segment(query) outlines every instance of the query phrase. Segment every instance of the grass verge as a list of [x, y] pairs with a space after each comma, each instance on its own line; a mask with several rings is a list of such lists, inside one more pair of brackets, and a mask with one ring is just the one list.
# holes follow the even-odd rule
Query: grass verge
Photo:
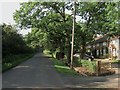
[[80, 75], [81, 77], [81, 75], [69, 67], [65, 65], [62, 61], [55, 59], [52, 58], [52, 61], [54, 66], [59, 73], [67, 75], [74, 75], [72, 76], [76, 75]]
[[24, 61], [25, 61], [32, 57], [34, 54], [21, 54], [17, 55], [11, 55], [4, 58], [3, 57], [2, 64], [2, 72], [4, 72], [18, 65]]
[[78, 73], [69, 67], [65, 65], [65, 64], [62, 60], [58, 60], [52, 57], [55, 57], [55, 55], [53, 56], [49, 53], [51, 52], [47, 50], [43, 50], [45, 51], [43, 52], [45, 56], [51, 57], [49, 58], [51, 59], [54, 66], [57, 72], [61, 74], [67, 75], [78, 76], [82, 76], [82, 75]]

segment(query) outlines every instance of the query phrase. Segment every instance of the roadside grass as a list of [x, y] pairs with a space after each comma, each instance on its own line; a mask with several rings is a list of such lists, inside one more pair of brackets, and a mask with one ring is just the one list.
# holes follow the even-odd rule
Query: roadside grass
[[81, 74], [76, 72], [76, 71], [65, 65], [64, 61], [63, 63], [64, 59], [63, 60], [59, 60], [55, 58], [55, 54], [52, 56], [50, 52], [51, 51], [45, 50], [43, 52], [45, 56], [49, 57], [49, 58], [52, 62], [57, 72], [61, 74], [75, 76], [84, 76], [82, 75]]
[[62, 61], [52, 58], [52, 61], [54, 66], [59, 73], [62, 74], [76, 76], [77, 75], [78, 76], [82, 76], [82, 75], [78, 73], [69, 67], [65, 65]]
[[20, 54], [18, 55], [13, 55], [5, 56], [7, 57], [3, 58], [2, 63], [2, 72], [4, 72], [18, 65], [24, 61], [25, 61], [32, 57], [34, 54]]

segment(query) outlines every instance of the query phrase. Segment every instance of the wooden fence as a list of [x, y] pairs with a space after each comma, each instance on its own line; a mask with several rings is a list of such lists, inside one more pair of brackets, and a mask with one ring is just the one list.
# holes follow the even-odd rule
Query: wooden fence
[[98, 76], [101, 75], [107, 74], [110, 73], [108, 74], [113, 73], [112, 71], [111, 62], [107, 61], [109, 62], [101, 61], [97, 61], [97, 64], [96, 73]]

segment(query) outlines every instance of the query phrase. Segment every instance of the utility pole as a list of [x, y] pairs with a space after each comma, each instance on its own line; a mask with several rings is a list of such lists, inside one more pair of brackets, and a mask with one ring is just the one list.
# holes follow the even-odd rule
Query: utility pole
[[74, 36], [75, 24], [75, 3], [76, 5], [75, 1], [76, 0], [74, 0], [73, 5], [73, 23], [72, 36], [72, 40], [71, 53], [71, 68], [73, 68], [73, 53], [74, 49], [73, 51], [74, 47]]

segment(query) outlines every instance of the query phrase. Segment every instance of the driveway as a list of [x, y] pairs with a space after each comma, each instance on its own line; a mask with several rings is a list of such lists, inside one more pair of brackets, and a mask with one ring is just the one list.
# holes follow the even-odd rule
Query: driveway
[[77, 77], [70, 76], [60, 75], [64, 78], [61, 79], [64, 79], [64, 83], [65, 83], [67, 88], [68, 87], [71, 88], [69, 87], [74, 88], [120, 88], [118, 84], [120, 83], [119, 80], [120, 82], [120, 77], [119, 79], [117, 74], [113, 75], [107, 76], [102, 76], [96, 77], [98, 76], [94, 77], [96, 76], [92, 77], [81, 77], [77, 76]]

